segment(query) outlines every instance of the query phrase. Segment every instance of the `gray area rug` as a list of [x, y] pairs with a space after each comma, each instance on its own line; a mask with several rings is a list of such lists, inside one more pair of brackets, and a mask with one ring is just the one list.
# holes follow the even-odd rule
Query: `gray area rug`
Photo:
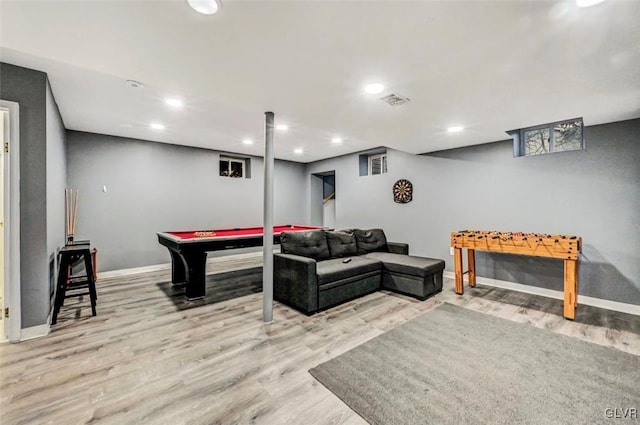
[[640, 424], [640, 357], [544, 330], [461, 308], [450, 304], [444, 304], [309, 371], [313, 376], [371, 424], [381, 425], [440, 424], [559, 424], [563, 425], [594, 424]]

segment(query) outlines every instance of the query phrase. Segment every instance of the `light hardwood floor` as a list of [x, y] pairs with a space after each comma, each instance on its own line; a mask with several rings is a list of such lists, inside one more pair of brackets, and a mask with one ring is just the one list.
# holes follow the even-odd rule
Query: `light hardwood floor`
[[34, 424], [285, 424], [367, 424], [307, 373], [309, 369], [344, 352], [445, 302], [640, 355], [640, 317], [580, 305], [575, 322], [563, 320], [561, 301], [482, 286], [466, 290], [464, 297], [455, 295], [452, 281], [447, 278], [443, 292], [424, 302], [400, 295], [381, 291], [309, 317], [276, 302], [274, 308], [274, 321], [268, 325], [262, 322], [260, 257], [219, 257], [208, 266], [215, 274], [208, 278], [208, 298], [196, 303], [188, 303], [170, 283], [170, 271], [162, 271], [98, 280], [98, 316], [91, 318], [88, 300], [69, 300], [48, 337], [16, 344], [0, 344], [0, 421], [3, 425]]

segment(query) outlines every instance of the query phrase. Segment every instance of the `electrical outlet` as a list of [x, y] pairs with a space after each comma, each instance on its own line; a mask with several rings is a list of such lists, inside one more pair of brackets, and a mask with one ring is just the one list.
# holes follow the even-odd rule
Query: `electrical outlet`
[[453, 256], [454, 254], [454, 248], [452, 247], [450, 247], [450, 255]]

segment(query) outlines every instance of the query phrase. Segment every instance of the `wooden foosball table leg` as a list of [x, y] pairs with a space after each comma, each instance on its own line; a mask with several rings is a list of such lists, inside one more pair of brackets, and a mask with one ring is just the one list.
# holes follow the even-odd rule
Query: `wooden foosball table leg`
[[471, 249], [467, 249], [468, 264], [469, 286], [471, 287], [475, 287], [476, 285], [475, 258], [475, 250]]
[[462, 248], [454, 248], [454, 257], [455, 279], [455, 293], [460, 295], [464, 294], [463, 279]]
[[575, 320], [575, 311], [577, 306], [578, 270], [578, 260], [565, 259], [564, 262], [564, 317], [571, 320]]

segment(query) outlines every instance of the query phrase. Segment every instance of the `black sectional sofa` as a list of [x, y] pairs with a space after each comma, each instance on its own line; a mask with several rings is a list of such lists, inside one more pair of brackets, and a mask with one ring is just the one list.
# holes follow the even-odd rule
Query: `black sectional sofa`
[[316, 230], [303, 232], [284, 232], [281, 236], [281, 253], [274, 254], [274, 298], [307, 314], [312, 314], [316, 312], [381, 289], [389, 290], [413, 296], [422, 300], [442, 290], [442, 277], [445, 264], [443, 260], [412, 256], [408, 255], [408, 244], [388, 242], [382, 229], [361, 230], [356, 228], [339, 231]]

